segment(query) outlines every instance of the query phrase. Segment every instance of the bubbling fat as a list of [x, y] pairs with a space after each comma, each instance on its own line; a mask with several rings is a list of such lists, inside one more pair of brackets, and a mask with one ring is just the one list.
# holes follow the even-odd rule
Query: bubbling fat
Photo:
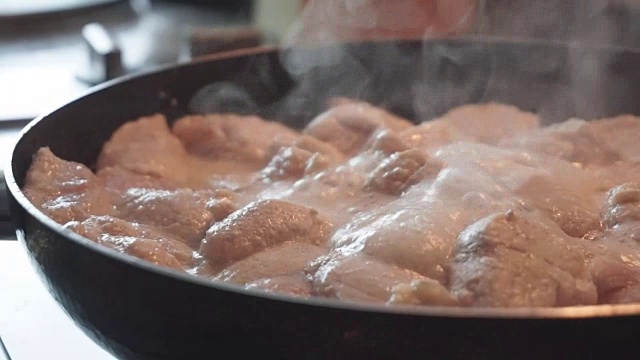
[[518, 307], [552, 307], [640, 302], [640, 147], [640, 118], [629, 115], [591, 121], [572, 119], [543, 128], [537, 116], [508, 105], [494, 103], [466, 105], [418, 125], [371, 104], [341, 98], [299, 132], [261, 117], [224, 114], [185, 116], [170, 126], [162, 114], [149, 115], [122, 125], [103, 146], [94, 172], [84, 165], [59, 158], [46, 147], [35, 153], [23, 190], [32, 203], [59, 224], [103, 246], [177, 271], [249, 288], [301, 297], [324, 297], [344, 301], [415, 306]]

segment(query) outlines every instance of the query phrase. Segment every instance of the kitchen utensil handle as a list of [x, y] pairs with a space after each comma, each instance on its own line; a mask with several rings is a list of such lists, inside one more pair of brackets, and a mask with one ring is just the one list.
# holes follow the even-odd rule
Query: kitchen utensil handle
[[80, 79], [91, 84], [98, 84], [115, 78], [121, 76], [124, 72], [122, 61], [121, 50], [115, 40], [103, 25], [94, 22], [84, 26], [82, 30], [82, 38], [88, 50], [88, 64], [86, 68], [77, 75]]

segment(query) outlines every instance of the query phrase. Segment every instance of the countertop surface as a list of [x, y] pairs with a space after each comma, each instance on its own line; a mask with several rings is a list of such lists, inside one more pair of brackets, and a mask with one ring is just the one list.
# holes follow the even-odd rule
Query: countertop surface
[[12, 360], [79, 359], [104, 360], [114, 360], [112, 356], [94, 343], [78, 328], [48, 292], [45, 286], [38, 276], [27, 255], [22, 243], [15, 241], [0, 241], [0, 335]]

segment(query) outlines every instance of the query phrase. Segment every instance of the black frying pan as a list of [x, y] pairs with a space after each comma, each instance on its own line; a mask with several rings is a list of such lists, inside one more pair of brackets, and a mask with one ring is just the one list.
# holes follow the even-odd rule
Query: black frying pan
[[622, 113], [640, 113], [640, 53], [626, 49], [594, 48], [548, 43], [451, 39], [426, 42], [382, 42], [279, 53], [270, 49], [243, 51], [111, 82], [35, 121], [23, 131], [6, 172], [12, 215], [20, 237], [52, 294], [90, 337], [115, 355], [129, 359], [191, 359], [256, 355], [268, 358], [321, 359], [389, 358], [464, 359], [612, 357], [633, 349], [640, 331], [640, 304], [556, 309], [479, 309], [426, 307], [420, 310], [347, 304], [322, 299], [302, 300], [244, 290], [231, 285], [215, 283], [166, 270], [106, 249], [64, 229], [31, 206], [20, 190], [33, 153], [45, 145], [62, 158], [92, 165], [103, 143], [119, 125], [143, 115], [161, 111], [171, 119], [189, 112], [217, 111], [254, 112], [299, 128], [323, 109], [327, 97], [339, 95], [361, 98], [418, 121], [438, 115], [454, 106], [470, 102], [500, 101], [538, 112], [549, 122], [576, 116], [591, 118]]

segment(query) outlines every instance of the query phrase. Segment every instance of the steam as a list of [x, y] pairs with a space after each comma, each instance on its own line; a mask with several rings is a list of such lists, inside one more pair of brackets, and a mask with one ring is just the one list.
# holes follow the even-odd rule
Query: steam
[[[609, 65], [616, 60], [613, 52], [602, 52], [597, 49], [617, 42], [620, 26], [606, 0], [338, 0], [308, 0], [302, 12], [281, 42], [280, 63], [295, 85], [275, 106], [272, 116], [282, 120], [308, 121], [326, 108], [326, 100], [332, 97], [349, 97], [368, 101], [418, 122], [429, 120], [459, 105], [492, 101], [504, 102], [540, 114], [545, 122], [559, 121], [574, 116], [589, 118], [615, 115], [615, 110], [623, 106], [611, 102], [610, 91], [627, 91], [628, 81], [613, 80]], [[220, 84], [203, 90], [198, 97], [198, 108], [211, 111], [221, 108], [258, 108], [264, 106], [253, 100], [250, 90], [231, 84]], [[273, 63], [262, 63], [252, 79], [266, 84], [274, 80]]]

